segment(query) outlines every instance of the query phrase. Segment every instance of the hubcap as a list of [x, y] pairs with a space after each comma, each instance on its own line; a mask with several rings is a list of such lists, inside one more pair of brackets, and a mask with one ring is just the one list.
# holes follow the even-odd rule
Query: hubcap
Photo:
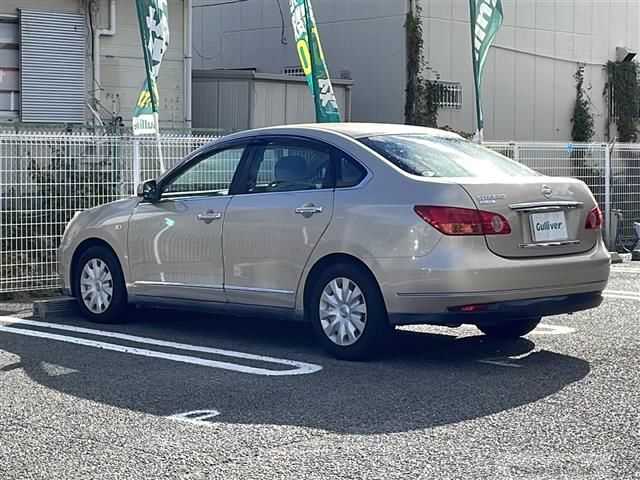
[[80, 284], [81, 290], [81, 297], [84, 304], [90, 311], [96, 314], [100, 314], [106, 311], [112, 302], [113, 292], [113, 284], [112, 275], [106, 263], [102, 259], [94, 258], [86, 262], [81, 274]]
[[364, 331], [367, 319], [367, 310], [366, 303], [363, 293], [356, 283], [349, 279], [341, 277], [330, 281], [323, 290], [320, 300], [319, 310], [321, 326], [326, 336], [334, 343], [341, 346], [348, 346], [354, 344], [360, 337]]

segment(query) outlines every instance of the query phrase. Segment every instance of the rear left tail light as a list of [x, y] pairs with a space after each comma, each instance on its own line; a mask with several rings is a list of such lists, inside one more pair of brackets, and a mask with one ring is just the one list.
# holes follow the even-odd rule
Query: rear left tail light
[[595, 208], [591, 210], [586, 219], [585, 229], [590, 230], [598, 230], [602, 228], [603, 222], [603, 216], [601, 211], [599, 207], [595, 207]]
[[448, 235], [456, 236], [481, 235], [506, 235], [511, 233], [511, 228], [506, 218], [501, 215], [496, 213], [464, 208], [435, 206], [415, 206], [414, 211], [425, 221], [442, 233]]

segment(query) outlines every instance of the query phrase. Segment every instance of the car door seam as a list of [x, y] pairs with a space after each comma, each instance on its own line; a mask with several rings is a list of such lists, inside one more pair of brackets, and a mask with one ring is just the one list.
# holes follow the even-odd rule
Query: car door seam
[[331, 213], [328, 221], [325, 227], [319, 237], [316, 243], [309, 254], [302, 269], [297, 283], [297, 287], [295, 293], [293, 309], [296, 310], [298, 306], [297, 303], [302, 281], [304, 274], [307, 270], [311, 259], [314, 255], [324, 237], [332, 222], [335, 212], [335, 187], [332, 192], [331, 199]]

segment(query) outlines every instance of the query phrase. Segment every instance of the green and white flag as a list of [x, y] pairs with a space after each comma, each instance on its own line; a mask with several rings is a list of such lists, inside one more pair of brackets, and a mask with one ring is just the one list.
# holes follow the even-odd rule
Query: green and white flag
[[481, 94], [482, 76], [489, 48], [502, 24], [503, 20], [503, 13], [501, 0], [470, 0], [470, 16], [472, 51], [472, 57], [476, 98], [477, 128], [477, 136], [482, 142], [483, 134], [484, 121], [482, 109]]
[[316, 121], [320, 123], [341, 121], [339, 110], [329, 75], [320, 41], [313, 11], [309, 0], [290, 0], [290, 7], [296, 43], [296, 47], [302, 68], [306, 77], [307, 82], [314, 98], [316, 117]]
[[133, 117], [133, 135], [150, 134], [159, 134], [158, 108], [159, 100], [157, 86], [157, 81], [162, 60], [169, 46], [169, 33], [167, 0], [136, 0], [136, 5], [146, 72], [147, 77], [137, 99]]

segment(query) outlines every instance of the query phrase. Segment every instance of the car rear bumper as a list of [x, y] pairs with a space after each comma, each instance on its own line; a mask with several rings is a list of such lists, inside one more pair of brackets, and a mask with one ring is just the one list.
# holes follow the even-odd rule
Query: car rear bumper
[[[396, 318], [403, 315], [447, 314], [457, 307], [473, 305], [499, 304], [602, 292], [606, 287], [610, 271], [610, 257], [602, 242], [589, 251], [579, 254], [550, 257], [518, 259], [509, 259], [497, 256], [489, 251], [482, 237], [468, 237], [463, 239], [445, 238], [430, 254], [423, 257], [378, 259], [369, 264], [380, 285], [389, 315]], [[566, 308], [556, 313], [569, 313], [572, 308]]]
[[389, 314], [390, 323], [396, 325], [425, 324], [456, 326], [464, 324], [485, 325], [497, 324], [517, 318], [534, 318], [581, 311], [597, 307], [603, 302], [602, 292], [589, 292], [576, 294], [509, 301], [475, 305], [480, 310], [471, 312], [465, 312], [456, 307], [451, 307], [447, 312], [431, 314]]

